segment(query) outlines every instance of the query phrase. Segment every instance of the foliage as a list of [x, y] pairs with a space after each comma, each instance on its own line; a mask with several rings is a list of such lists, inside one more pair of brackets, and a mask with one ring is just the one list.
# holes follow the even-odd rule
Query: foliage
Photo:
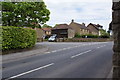
[[89, 34], [85, 35], [88, 37], [86, 38], [99, 38], [99, 36], [97, 35]]
[[35, 28], [36, 27], [40, 28], [41, 27], [40, 24], [44, 24], [45, 23], [49, 20], [49, 16], [50, 12], [46, 7], [45, 3], [43, 2], [2, 2], [2, 17], [3, 25], [6, 26], [18, 26], [25, 27], [23, 26]]
[[102, 29], [100, 31], [101, 35], [99, 36], [102, 38], [109, 38], [110, 36], [109, 32], [106, 32], [106, 30]]
[[98, 35], [88, 34], [85, 35], [75, 34], [75, 38], [98, 38], [99, 36]]
[[59, 24], [57, 24], [53, 27], [55, 27], [59, 26]]
[[19, 27], [15, 27], [11, 26], [7, 27], [9, 26], [3, 26], [5, 27], [2, 26], [3, 31], [2, 32], [2, 40], [3, 38], [2, 46], [2, 50], [5, 50], [18, 49], [28, 48], [34, 46], [36, 42], [36, 31], [31, 29], [27, 29]]
[[82, 38], [82, 36], [81, 35], [76, 33], [75, 36], [75, 38]]
[[44, 28], [51, 28], [53, 27], [46, 24], [45, 24], [41, 27]]

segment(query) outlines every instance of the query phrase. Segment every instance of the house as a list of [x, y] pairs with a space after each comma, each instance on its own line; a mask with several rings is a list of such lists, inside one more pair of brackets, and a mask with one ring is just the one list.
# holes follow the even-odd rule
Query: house
[[75, 34], [86, 35], [84, 34], [89, 34], [89, 30], [86, 28], [85, 23], [80, 24], [75, 22], [74, 21], [73, 19], [72, 21], [69, 25], [74, 31], [75, 29]]
[[90, 23], [87, 27], [88, 30], [89, 28], [90, 34], [97, 35], [101, 35], [100, 30], [101, 29], [104, 27], [98, 24], [94, 24]]
[[45, 36], [45, 31], [44, 33], [43, 29], [39, 28], [35, 28], [37, 35], [37, 39], [39, 40], [44, 38]]
[[51, 35], [51, 28], [42, 28], [42, 29], [45, 33], [45, 35]]
[[56, 34], [57, 36], [57, 38], [73, 38], [75, 35], [75, 31], [70, 27], [68, 26], [70, 25], [64, 24], [60, 24], [58, 25], [51, 30], [52, 35], [53, 34]]
[[26, 28], [36, 30], [37, 38], [37, 40], [40, 40], [44, 38], [45, 36], [45, 31], [44, 33], [43, 29], [39, 28], [34, 28], [34, 29], [30, 27], [24, 27]]

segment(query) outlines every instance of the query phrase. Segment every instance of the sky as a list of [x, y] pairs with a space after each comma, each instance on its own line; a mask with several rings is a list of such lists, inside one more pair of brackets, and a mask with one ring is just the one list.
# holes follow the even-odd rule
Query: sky
[[112, 20], [112, 0], [44, 0], [44, 1], [51, 13], [50, 15], [50, 19], [46, 24], [53, 26], [56, 24], [62, 24], [67, 23], [65, 24], [70, 24], [72, 19], [74, 19], [74, 21], [81, 24], [81, 23], [85, 23], [86, 25], [86, 26], [90, 23], [98, 24], [102, 25], [104, 29], [108, 30], [109, 26], [109, 24]]

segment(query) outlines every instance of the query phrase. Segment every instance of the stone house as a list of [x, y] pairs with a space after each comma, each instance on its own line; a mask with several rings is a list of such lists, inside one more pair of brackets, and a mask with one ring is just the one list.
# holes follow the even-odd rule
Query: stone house
[[98, 24], [97, 25], [95, 24], [90, 23], [87, 27], [87, 28], [90, 32], [90, 34], [97, 35], [101, 35], [100, 30], [101, 29], [104, 27]]
[[52, 34], [56, 34], [57, 36], [57, 38], [73, 38], [75, 35], [75, 31], [70, 27], [68, 26], [70, 25], [64, 24], [60, 24], [58, 25], [54, 28], [52, 28], [51, 32]]
[[84, 34], [89, 34], [89, 30], [86, 28], [85, 23], [80, 24], [75, 22], [74, 21], [73, 19], [72, 21], [69, 25], [74, 31], [75, 29], [75, 34], [86, 35]]

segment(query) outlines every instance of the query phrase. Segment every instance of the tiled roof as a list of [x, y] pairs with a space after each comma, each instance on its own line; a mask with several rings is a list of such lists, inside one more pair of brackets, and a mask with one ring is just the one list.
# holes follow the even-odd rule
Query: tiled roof
[[90, 23], [89, 25], [93, 25], [98, 31], [100, 27], [101, 28], [104, 27], [98, 24], [97, 25], [95, 24]]
[[42, 28], [42, 30], [47, 31], [51, 31], [51, 28]]
[[68, 26], [70, 25], [65, 24], [59, 24], [59, 25], [51, 29], [72, 29], [72, 28]]
[[83, 29], [86, 29], [86, 26], [85, 25], [74, 22], [71, 23], [74, 24]]

